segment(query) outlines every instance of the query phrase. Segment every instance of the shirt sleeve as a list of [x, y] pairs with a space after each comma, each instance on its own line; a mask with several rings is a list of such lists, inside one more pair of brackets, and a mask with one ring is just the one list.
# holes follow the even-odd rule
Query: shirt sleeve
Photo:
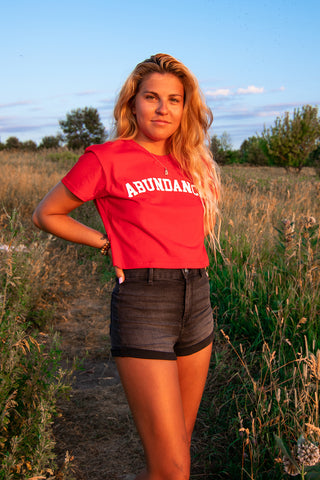
[[105, 174], [101, 164], [96, 155], [92, 152], [86, 152], [81, 156], [77, 162], [61, 181], [71, 192], [81, 200], [85, 202], [91, 200], [103, 197], [107, 195], [107, 188]]

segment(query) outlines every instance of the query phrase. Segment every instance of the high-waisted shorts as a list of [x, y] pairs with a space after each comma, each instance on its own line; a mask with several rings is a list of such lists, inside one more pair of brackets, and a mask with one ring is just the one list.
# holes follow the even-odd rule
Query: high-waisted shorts
[[111, 338], [111, 351], [113, 356], [174, 360], [179, 356], [186, 356], [197, 352], [211, 343], [213, 336], [213, 321], [208, 277], [205, 269], [147, 269], [124, 269], [125, 281], [121, 284], [117, 281], [112, 293], [110, 334]]

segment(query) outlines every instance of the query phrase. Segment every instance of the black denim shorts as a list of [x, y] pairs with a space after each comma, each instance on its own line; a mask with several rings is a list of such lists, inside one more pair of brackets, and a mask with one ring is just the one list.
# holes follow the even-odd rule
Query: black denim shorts
[[124, 270], [126, 280], [121, 284], [116, 281], [111, 300], [111, 322], [110, 326], [111, 344], [111, 351], [113, 356], [174, 360], [179, 356], [189, 355], [197, 352], [211, 343], [213, 336], [213, 321], [208, 277], [205, 269], [146, 269]]

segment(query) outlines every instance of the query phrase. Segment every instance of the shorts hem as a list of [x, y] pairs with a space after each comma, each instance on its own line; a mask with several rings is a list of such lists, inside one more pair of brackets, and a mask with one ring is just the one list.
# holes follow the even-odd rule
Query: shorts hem
[[175, 352], [168, 352], [148, 350], [128, 347], [124, 348], [117, 348], [111, 349], [111, 353], [113, 357], [128, 357], [146, 359], [172, 360], [176, 360], [176, 358], [182, 356], [187, 356], [196, 353], [201, 350], [207, 346], [212, 342], [213, 338], [213, 331], [210, 335], [200, 342], [196, 344], [189, 347], [179, 348], [175, 349]]
[[176, 354], [173, 352], [167, 352], [147, 350], [128, 347], [129, 348], [117, 348], [111, 349], [111, 353], [113, 357], [129, 357], [145, 359], [153, 359], [172, 360], [176, 360]]
[[213, 331], [210, 335], [200, 342], [189, 347], [175, 348], [175, 352], [177, 356], [187, 356], [196, 353], [209, 345], [213, 340]]

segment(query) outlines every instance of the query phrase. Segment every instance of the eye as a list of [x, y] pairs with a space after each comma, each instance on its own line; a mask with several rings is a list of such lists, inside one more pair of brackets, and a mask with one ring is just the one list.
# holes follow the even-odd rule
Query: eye
[[150, 100], [151, 101], [156, 99], [155, 95], [151, 94], [146, 94], [145, 97], [146, 100]]
[[180, 101], [181, 101], [179, 97], [173, 97], [169, 100], [173, 103], [177, 103], [176, 104], [180, 103]]

